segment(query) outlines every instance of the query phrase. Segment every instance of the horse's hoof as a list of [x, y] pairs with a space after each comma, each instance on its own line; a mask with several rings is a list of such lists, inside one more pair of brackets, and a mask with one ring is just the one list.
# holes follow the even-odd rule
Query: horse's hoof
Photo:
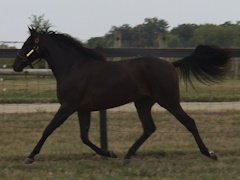
[[210, 151], [209, 154], [210, 154], [210, 158], [214, 160], [218, 160], [216, 153], [212, 151]]
[[124, 165], [128, 165], [130, 163], [130, 159], [124, 159], [123, 164]]
[[24, 162], [24, 164], [30, 164], [34, 162], [34, 159], [28, 158], [26, 158]]
[[117, 157], [113, 151], [108, 151], [109, 153], [109, 157], [113, 158], [117, 158]]

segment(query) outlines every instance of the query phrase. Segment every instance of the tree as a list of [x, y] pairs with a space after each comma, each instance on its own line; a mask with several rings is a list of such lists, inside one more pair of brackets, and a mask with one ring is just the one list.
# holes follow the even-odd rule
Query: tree
[[171, 32], [172, 35], [177, 35], [180, 40], [183, 47], [189, 47], [190, 45], [190, 39], [192, 38], [194, 31], [198, 26], [199, 25], [193, 24], [183, 24], [179, 25], [179, 26], [172, 29]]
[[8, 49], [9, 48], [8, 45], [7, 45], [3, 43], [4, 44], [0, 44], [0, 49]]
[[199, 44], [211, 44], [226, 47], [240, 47], [240, 21], [237, 21], [234, 25], [230, 20], [224, 23], [219, 25], [211, 24], [199, 24], [201, 25], [193, 24], [181, 24], [169, 31], [168, 30], [169, 27], [167, 22], [164, 20], [156, 18], [146, 18], [142, 24], [139, 24], [134, 27], [132, 27], [127, 24], [118, 27], [114, 26], [112, 28], [105, 36], [96, 38], [91, 38], [88, 42], [89, 47], [95, 47], [99, 45], [103, 47], [113, 47], [114, 33], [116, 31], [121, 31], [122, 43], [126, 47], [158, 47], [158, 40], [160, 36], [167, 35], [168, 46], [173, 48], [180, 47], [195, 47]]
[[165, 20], [161, 19], [159, 21], [159, 19], [155, 17], [156, 18], [145, 18], [144, 23], [143, 23], [145, 31], [152, 34], [162, 33], [167, 31], [169, 27], [168, 23]]
[[142, 24], [137, 25], [134, 27], [130, 27], [130, 25], [126, 24], [123, 25], [119, 27], [113, 26], [111, 29], [104, 37], [100, 38], [100, 37], [96, 38], [92, 38], [88, 41], [88, 45], [89, 47], [93, 47], [99, 45], [106, 47], [112, 47], [113, 45], [114, 32], [117, 31], [121, 32], [122, 42], [123, 46], [128, 47], [156, 47], [158, 46], [158, 42], [157, 40], [160, 33], [166, 33], [168, 28], [168, 24], [165, 20], [159, 19], [155, 17], [156, 18], [146, 18]]
[[87, 44], [89, 48], [94, 48], [100, 46], [101, 47], [105, 45], [104, 42], [104, 37], [93, 37], [95, 38], [90, 38], [87, 42]]
[[14, 46], [8, 46], [7, 44], [3, 43], [1, 44], [0, 45], [0, 49], [16, 49], [16, 47]]
[[195, 30], [190, 41], [191, 41], [191, 44], [193, 47], [198, 45], [199, 44], [219, 45], [223, 45], [221, 44], [220, 43], [220, 38], [221, 38], [223, 33], [223, 29], [219, 26], [212, 24], [205, 24], [200, 26], [196, 29]]
[[231, 21], [226, 21], [226, 22], [220, 25], [221, 26], [225, 27], [234, 26], [234, 23], [233, 25]]
[[30, 26], [37, 29], [39, 31], [48, 31], [51, 26], [52, 26], [49, 20], [48, 19], [46, 20], [44, 16], [46, 15], [43, 14], [39, 16], [35, 15], [31, 15], [33, 16], [29, 17], [29, 19], [31, 22]]
[[177, 35], [173, 35], [169, 33], [168, 36], [168, 47], [171, 48], [182, 47], [182, 44], [178, 36]]
[[169, 28], [168, 24], [165, 20], [159, 19], [155, 17], [153, 18], [145, 18], [145, 20], [143, 24], [143, 28], [146, 36], [145, 37], [147, 40], [147, 45], [148, 47], [152, 47], [156, 46], [156, 41], [160, 33], [164, 33], [167, 32], [168, 28]]

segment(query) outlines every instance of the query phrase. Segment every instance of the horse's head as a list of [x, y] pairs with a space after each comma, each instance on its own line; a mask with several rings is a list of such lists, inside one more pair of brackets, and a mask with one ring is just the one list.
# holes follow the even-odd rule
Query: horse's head
[[21, 72], [27, 65], [32, 66], [31, 63], [36, 60], [42, 57], [41, 56], [41, 55], [39, 47], [39, 43], [40, 33], [38, 33], [36, 29], [32, 28], [29, 28], [30, 34], [30, 36], [25, 42], [17, 55], [17, 56], [13, 64], [13, 67], [14, 71]]

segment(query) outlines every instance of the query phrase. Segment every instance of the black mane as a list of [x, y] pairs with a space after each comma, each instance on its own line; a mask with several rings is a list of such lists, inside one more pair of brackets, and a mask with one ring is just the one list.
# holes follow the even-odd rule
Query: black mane
[[79, 52], [80, 53], [82, 53], [96, 60], [105, 61], [106, 59], [104, 55], [100, 52], [96, 50], [85, 47], [84, 46], [80, 41], [67, 34], [64, 34], [53, 31], [40, 31], [42, 32], [38, 32], [42, 35], [47, 35], [49, 36], [57, 42], [62, 46], [67, 46], [68, 48], [72, 48]]

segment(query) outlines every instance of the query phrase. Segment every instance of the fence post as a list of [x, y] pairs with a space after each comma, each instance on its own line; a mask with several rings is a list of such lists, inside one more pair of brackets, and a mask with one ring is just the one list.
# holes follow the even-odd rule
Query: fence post
[[[114, 48], [121, 48], [122, 46], [122, 38], [121, 31], [115, 31], [114, 34]], [[121, 57], [114, 57], [114, 61], [116, 61], [121, 60]]]
[[158, 47], [161, 48], [167, 48], [168, 46], [168, 38], [166, 34], [167, 33], [160, 33], [158, 36]]
[[238, 79], [238, 72], [239, 66], [239, 62], [237, 58], [232, 58], [232, 75], [233, 79]]
[[[106, 110], [102, 110], [99, 112], [100, 118], [100, 137], [101, 149], [105, 151], [109, 150], [108, 149], [108, 145], [107, 141], [108, 143], [107, 134], [107, 123]], [[106, 159], [106, 157], [102, 156], [102, 159]]]
[[115, 31], [114, 34], [114, 48], [120, 48], [122, 45], [122, 36], [121, 31]]

